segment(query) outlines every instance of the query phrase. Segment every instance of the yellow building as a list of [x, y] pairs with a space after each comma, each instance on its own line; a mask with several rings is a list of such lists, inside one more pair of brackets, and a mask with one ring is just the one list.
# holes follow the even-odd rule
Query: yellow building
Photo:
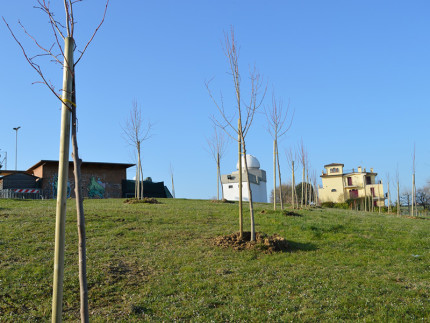
[[356, 205], [363, 207], [371, 203], [375, 206], [385, 206], [385, 196], [382, 182], [380, 181], [376, 184], [376, 174], [371, 167], [369, 172], [368, 172], [360, 166], [356, 170], [354, 169], [350, 172], [344, 172], [344, 164], [333, 163], [324, 166], [325, 171], [323, 171], [321, 176], [322, 180], [322, 187], [318, 187], [319, 197], [320, 203], [329, 202], [342, 203], [351, 199], [356, 200]]

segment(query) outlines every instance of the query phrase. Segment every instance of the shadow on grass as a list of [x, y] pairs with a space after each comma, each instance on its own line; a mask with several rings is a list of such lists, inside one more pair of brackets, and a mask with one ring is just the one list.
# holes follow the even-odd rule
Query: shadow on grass
[[135, 315], [145, 315], [152, 314], [153, 312], [153, 310], [144, 306], [138, 305], [132, 305], [131, 308], [131, 313]]
[[288, 240], [287, 243], [288, 243], [288, 247], [286, 251], [284, 252], [290, 252], [309, 251], [313, 251], [318, 250], [318, 248], [315, 244], [311, 243], [302, 243]]

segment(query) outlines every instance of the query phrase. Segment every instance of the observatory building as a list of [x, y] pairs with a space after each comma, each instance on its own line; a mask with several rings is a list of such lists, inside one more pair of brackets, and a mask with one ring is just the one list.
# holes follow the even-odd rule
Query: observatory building
[[[267, 172], [261, 169], [258, 159], [251, 155], [246, 155], [246, 159], [248, 167], [249, 178], [252, 194], [253, 201], [267, 203], [266, 173]], [[239, 172], [238, 170], [227, 175], [222, 175], [221, 179], [223, 190], [223, 198], [228, 200], [235, 201], [239, 201]], [[249, 200], [247, 185], [248, 179], [244, 167], [244, 157], [242, 157], [242, 180], [243, 182], [242, 197], [245, 202]], [[239, 169], [238, 162], [235, 169]]]

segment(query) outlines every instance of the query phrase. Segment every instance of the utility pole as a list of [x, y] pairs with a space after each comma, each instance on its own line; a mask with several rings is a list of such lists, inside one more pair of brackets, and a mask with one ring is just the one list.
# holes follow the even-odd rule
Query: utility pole
[[17, 170], [17, 145], [18, 131], [21, 127], [19, 126], [15, 128], [12, 129], [16, 131], [16, 151], [15, 166], [15, 170]]

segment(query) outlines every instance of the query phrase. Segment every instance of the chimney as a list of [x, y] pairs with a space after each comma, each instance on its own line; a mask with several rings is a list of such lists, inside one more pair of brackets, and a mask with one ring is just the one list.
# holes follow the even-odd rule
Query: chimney
[[361, 173], [362, 171], [362, 167], [360, 166], [358, 166], [358, 172]]
[[373, 173], [373, 168], [370, 168], [370, 172]]

